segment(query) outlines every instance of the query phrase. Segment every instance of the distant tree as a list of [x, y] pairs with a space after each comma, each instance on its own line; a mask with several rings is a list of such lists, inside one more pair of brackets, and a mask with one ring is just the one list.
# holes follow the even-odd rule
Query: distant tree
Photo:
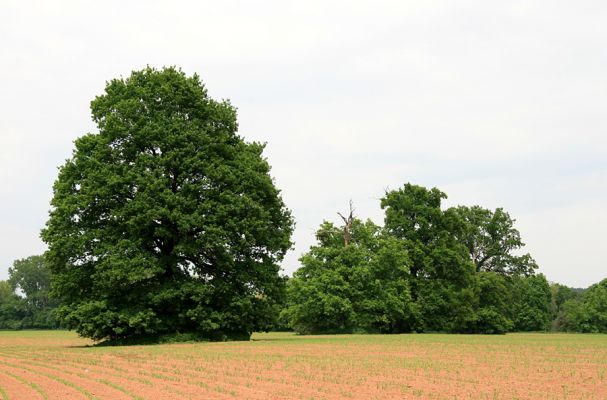
[[505, 333], [513, 329], [514, 324], [512, 320], [512, 285], [510, 280], [506, 277], [500, 274], [493, 272], [478, 272], [478, 286], [479, 290], [478, 301], [478, 307], [467, 331], [474, 333], [499, 334]]
[[498, 207], [494, 212], [477, 206], [460, 206], [452, 209], [463, 219], [463, 229], [458, 231], [458, 240], [466, 245], [477, 272], [488, 271], [509, 275], [532, 275], [538, 267], [535, 261], [529, 254], [518, 255], [514, 254], [526, 245], [521, 240], [519, 231], [513, 227], [515, 220], [511, 218], [509, 214]]
[[564, 329], [564, 304], [569, 301], [581, 302], [585, 289], [574, 289], [558, 283], [554, 283], [550, 285], [551, 294], [550, 315], [552, 322], [552, 330], [559, 331]]
[[9, 268], [9, 278], [8, 282], [14, 291], [23, 295], [23, 308], [25, 313], [21, 318], [21, 326], [24, 328], [58, 328], [58, 323], [55, 313], [57, 302], [50, 298], [51, 280], [51, 273], [43, 256], [36, 255], [27, 258], [14, 261], [13, 266]]
[[550, 285], [551, 295], [551, 317], [555, 318], [561, 310], [564, 303], [568, 300], [575, 299], [581, 297], [580, 293], [575, 291], [571, 288], [561, 284], [554, 283]]
[[474, 314], [473, 308], [476, 294], [474, 267], [469, 257], [467, 248], [458, 240], [457, 234], [461, 229], [461, 218], [452, 210], [442, 211], [441, 202], [447, 195], [436, 188], [430, 189], [410, 184], [406, 184], [400, 189], [387, 192], [380, 205], [385, 211], [385, 230], [400, 240], [401, 245], [411, 260], [411, 286], [412, 298], [422, 318], [415, 323], [417, 330], [430, 331], [463, 331], [467, 329]]
[[380, 228], [370, 221], [365, 222], [350, 217], [348, 227], [348, 240], [344, 242], [344, 227], [337, 227], [327, 222], [322, 224], [316, 235], [318, 244], [300, 259], [302, 266], [290, 281], [288, 291], [288, 308], [282, 313], [298, 333], [333, 333], [358, 331], [391, 333], [409, 330], [411, 308], [408, 281], [408, 258], [397, 240], [382, 233]]
[[46, 264], [43, 256], [36, 255], [27, 258], [14, 261], [13, 266], [9, 268], [9, 282], [14, 290], [18, 290], [23, 293], [29, 306], [33, 309], [42, 309], [49, 306], [51, 302], [49, 298], [49, 294], [51, 286], [51, 273]]
[[550, 329], [550, 312], [551, 294], [550, 287], [548, 282], [543, 274], [533, 275], [535, 276], [521, 277], [513, 277], [512, 299], [514, 314], [513, 318], [514, 322], [514, 330], [519, 331], [541, 331]]
[[245, 142], [237, 133], [236, 109], [228, 102], [212, 100], [197, 75], [189, 77], [175, 67], [156, 70], [149, 67], [124, 79], [115, 79], [107, 83], [104, 94], [92, 100], [91, 111], [100, 132], [77, 138], [72, 157], [62, 166], [55, 184], [50, 217], [41, 235], [49, 247], [47, 257], [53, 276], [53, 293], [63, 302], [58, 313], [67, 326], [89, 338], [136, 340], [181, 332], [212, 339], [233, 338], [248, 339], [252, 331], [269, 329], [275, 322], [280, 300], [284, 294], [284, 281], [279, 275], [279, 263], [290, 246], [293, 221], [269, 173], [271, 167], [261, 154], [265, 145]]
[[575, 299], [570, 299], [565, 301], [555, 324], [560, 331], [577, 332], [588, 333], [595, 332], [594, 327], [589, 322], [588, 308], [583, 305], [582, 301]]
[[566, 300], [563, 306], [562, 326], [564, 330], [581, 332], [600, 333], [607, 333], [607, 278], [600, 282], [589, 287], [585, 292], [581, 301], [577, 299], [572, 299]]
[[26, 316], [25, 304], [14, 292], [14, 290], [10, 283], [6, 281], [0, 281], [0, 329], [21, 329], [23, 326], [23, 320]]

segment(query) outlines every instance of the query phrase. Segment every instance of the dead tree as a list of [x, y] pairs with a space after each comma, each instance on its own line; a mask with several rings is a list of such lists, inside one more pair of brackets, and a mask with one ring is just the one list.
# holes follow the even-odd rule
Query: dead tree
[[350, 200], [349, 205], [349, 214], [347, 218], [342, 215], [339, 211], [337, 214], [341, 217], [344, 222], [343, 233], [344, 242], [344, 246], [347, 247], [351, 241], [352, 235], [351, 231], [354, 218], [353, 215], [354, 209], [352, 200]]

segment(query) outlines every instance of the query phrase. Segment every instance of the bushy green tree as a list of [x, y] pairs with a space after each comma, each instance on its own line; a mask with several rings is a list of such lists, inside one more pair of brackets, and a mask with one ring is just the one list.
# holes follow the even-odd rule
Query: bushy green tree
[[49, 298], [50, 280], [50, 274], [42, 256], [33, 256], [15, 261], [8, 270], [10, 278], [6, 281], [0, 281], [0, 329], [52, 329], [60, 327], [55, 315], [56, 302]]
[[551, 294], [550, 287], [548, 282], [543, 274], [525, 277], [517, 277], [513, 278], [512, 300], [514, 312], [514, 330], [519, 331], [540, 331], [550, 329], [550, 310]]
[[27, 316], [27, 310], [26, 312], [25, 302], [16, 295], [12, 286], [8, 281], [0, 281], [0, 329], [19, 329], [24, 328], [24, 320]]
[[381, 206], [385, 211], [385, 228], [390, 234], [399, 239], [403, 248], [411, 258], [411, 285], [412, 297], [421, 318], [413, 323], [418, 331], [447, 331], [454, 332], [466, 330], [473, 315], [473, 307], [475, 299], [474, 274], [474, 267], [470, 261], [466, 247], [457, 240], [456, 232], [461, 228], [460, 220], [452, 210], [442, 211], [441, 201], [446, 198], [446, 194], [435, 188], [430, 189], [406, 183], [402, 188], [388, 192], [381, 201]]
[[554, 283], [550, 285], [551, 294], [550, 315], [552, 322], [551, 329], [557, 331], [564, 330], [565, 319], [565, 303], [572, 301], [576, 303], [581, 302], [585, 289], [575, 289], [558, 283]]
[[493, 272], [479, 272], [477, 276], [478, 280], [478, 303], [473, 317], [467, 330], [472, 333], [502, 334], [511, 330], [514, 324], [512, 320], [513, 316], [512, 303], [512, 284], [511, 280], [501, 274]]
[[43, 256], [37, 255], [14, 261], [13, 265], [9, 269], [9, 278], [8, 282], [11, 286], [13, 290], [22, 295], [23, 308], [24, 314], [21, 318], [21, 326], [24, 328], [35, 328], [39, 329], [46, 328], [58, 328], [58, 323], [55, 313], [56, 301], [50, 298], [51, 278], [51, 273]]
[[550, 285], [551, 295], [551, 317], [556, 318], [563, 306], [566, 301], [574, 299], [581, 299], [582, 292], [573, 289], [567, 286], [558, 283], [554, 283]]
[[146, 69], [132, 73], [127, 79], [115, 79], [107, 83], [104, 94], [92, 100], [91, 111], [100, 132], [77, 138], [72, 156], [62, 167], [55, 183], [50, 218], [41, 235], [49, 247], [47, 258], [54, 278], [53, 291], [62, 303], [59, 314], [64, 322], [83, 336], [95, 339], [135, 339], [175, 333], [190, 333], [207, 338], [249, 338], [251, 331], [268, 329], [276, 320], [277, 303], [284, 294], [284, 281], [279, 275], [279, 263], [290, 245], [293, 222], [269, 174], [270, 166], [262, 156], [263, 144], [245, 142], [237, 133], [236, 111], [229, 102], [212, 100], [197, 75], [189, 77], [176, 68]]
[[47, 267], [43, 256], [36, 255], [27, 258], [14, 261], [13, 266], [9, 268], [9, 282], [13, 288], [21, 291], [25, 296], [33, 307], [45, 307], [49, 302], [48, 294], [50, 290], [51, 282], [51, 275], [50, 271]]
[[581, 301], [576, 299], [568, 299], [563, 305], [563, 329], [570, 331], [598, 333], [607, 333], [607, 278], [600, 282], [589, 287], [585, 292]]
[[[370, 221], [364, 222], [354, 218], [347, 232], [326, 221], [317, 232], [318, 244], [301, 258], [302, 266], [290, 281], [288, 291], [288, 306], [283, 313], [295, 330], [300, 333], [335, 333], [360, 331], [390, 333], [410, 330], [411, 308], [408, 280], [409, 273], [407, 256], [397, 240], [382, 233], [380, 228]], [[348, 237], [344, 241], [344, 233]]]

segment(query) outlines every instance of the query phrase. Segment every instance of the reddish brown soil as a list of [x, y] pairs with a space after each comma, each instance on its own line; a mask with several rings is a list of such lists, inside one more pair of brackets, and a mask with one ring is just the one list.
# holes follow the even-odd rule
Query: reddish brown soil
[[83, 347], [87, 342], [68, 333], [40, 333], [24, 336], [0, 334], [0, 398], [17, 399], [350, 399], [607, 399], [607, 335], [565, 335], [519, 334], [500, 336], [416, 335], [376, 336], [368, 335], [305, 337], [283, 334], [256, 335], [251, 342], [185, 344], [120, 347]]

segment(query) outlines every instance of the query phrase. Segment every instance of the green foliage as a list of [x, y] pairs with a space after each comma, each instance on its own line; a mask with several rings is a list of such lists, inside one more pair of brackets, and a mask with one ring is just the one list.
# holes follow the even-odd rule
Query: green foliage
[[514, 320], [514, 329], [518, 331], [540, 331], [549, 329], [550, 325], [550, 313], [551, 293], [549, 284], [543, 274], [534, 275], [534, 276], [514, 278], [513, 302], [515, 315]]
[[51, 282], [50, 272], [42, 256], [32, 256], [25, 259], [16, 260], [9, 269], [9, 281], [0, 281], [0, 329], [48, 329], [59, 328], [55, 313], [56, 302], [50, 299], [49, 294]]
[[283, 312], [283, 317], [289, 320], [292, 327], [299, 333], [334, 333], [359, 331], [366, 332], [402, 332], [408, 330], [411, 308], [408, 281], [408, 258], [396, 239], [386, 235], [371, 221], [363, 222], [354, 218], [350, 232], [351, 238], [348, 245], [344, 245], [343, 230], [327, 222], [323, 223], [317, 233], [318, 245], [314, 246], [301, 258], [302, 266], [289, 282], [287, 307]]
[[551, 295], [551, 317], [555, 319], [561, 310], [565, 302], [569, 300], [580, 300], [582, 293], [564, 285], [556, 283], [550, 285]]
[[452, 210], [441, 211], [441, 202], [447, 195], [435, 188], [429, 190], [423, 187], [405, 183], [404, 187], [387, 193], [381, 201], [381, 206], [385, 211], [385, 227], [388, 232], [400, 241], [402, 247], [411, 258], [411, 281], [412, 297], [421, 318], [413, 323], [414, 329], [424, 331], [442, 331], [455, 332], [467, 330], [474, 300], [474, 267], [470, 261], [466, 247], [458, 241], [456, 233], [461, 229], [461, 224], [456, 213]]
[[474, 317], [471, 320], [468, 330], [472, 332], [492, 334], [501, 334], [510, 331], [514, 325], [512, 319], [512, 281], [503, 275], [493, 272], [479, 272], [477, 276], [478, 278], [478, 302]]
[[510, 215], [499, 208], [493, 212], [477, 206], [440, 209], [446, 194], [435, 188], [431, 189], [406, 183], [402, 188], [387, 192], [380, 205], [385, 211], [385, 228], [355, 219], [350, 222], [342, 216], [346, 225], [341, 228], [325, 222], [317, 233], [318, 244], [301, 258], [302, 265], [289, 283], [287, 305], [280, 317], [299, 333], [376, 332], [457, 332], [499, 334], [514, 330], [535, 331], [549, 329], [552, 293], [544, 275], [533, 275], [537, 265], [530, 255], [515, 255], [524, 245]]
[[13, 266], [9, 268], [9, 282], [13, 288], [21, 291], [25, 296], [28, 306], [33, 309], [42, 309], [50, 307], [52, 304], [49, 295], [51, 284], [51, 273], [47, 266], [43, 256], [35, 255], [37, 256], [31, 256], [25, 259], [17, 260], [13, 263]]
[[595, 333], [607, 333], [607, 278], [600, 282], [589, 287], [585, 292], [581, 300], [572, 298], [565, 301], [562, 308], [562, 330]]
[[524, 246], [519, 231], [513, 227], [515, 220], [510, 217], [508, 213], [498, 207], [494, 212], [477, 206], [460, 206], [452, 209], [462, 220], [463, 224], [462, 229], [458, 231], [458, 238], [460, 242], [466, 245], [477, 272], [490, 271], [513, 276], [526, 275], [532, 275], [538, 267], [535, 261], [529, 254], [519, 255], [513, 254]]
[[551, 295], [550, 314], [552, 325], [551, 329], [555, 331], [560, 331], [565, 330], [565, 303], [572, 301], [578, 304], [582, 299], [585, 289], [574, 289], [558, 283], [550, 284]]
[[542, 331], [549, 329], [550, 313], [550, 289], [548, 283], [543, 275], [523, 276], [517, 276], [505, 275], [500, 272], [488, 271], [478, 273], [478, 302], [474, 317], [470, 326], [470, 332], [487, 333], [505, 333], [513, 330], [518, 331]]
[[0, 329], [21, 329], [23, 325], [22, 321], [27, 315], [24, 302], [14, 293], [14, 289], [8, 281], [0, 281]]
[[174, 68], [159, 70], [147, 68], [123, 79], [108, 82], [104, 93], [91, 102], [91, 111], [100, 133], [86, 135], [76, 140], [73, 155], [61, 168], [55, 184], [50, 217], [41, 235], [49, 247], [47, 257], [53, 276], [53, 293], [63, 303], [58, 312], [64, 322], [83, 336], [95, 339], [130, 339], [178, 333], [193, 333], [207, 338], [248, 337], [252, 331], [268, 329], [275, 322], [278, 304], [284, 295], [284, 281], [279, 275], [279, 263], [290, 246], [293, 221], [269, 175], [270, 166], [262, 156], [263, 144], [245, 142], [237, 133], [236, 110], [226, 101], [211, 100], [197, 75], [189, 77]]

